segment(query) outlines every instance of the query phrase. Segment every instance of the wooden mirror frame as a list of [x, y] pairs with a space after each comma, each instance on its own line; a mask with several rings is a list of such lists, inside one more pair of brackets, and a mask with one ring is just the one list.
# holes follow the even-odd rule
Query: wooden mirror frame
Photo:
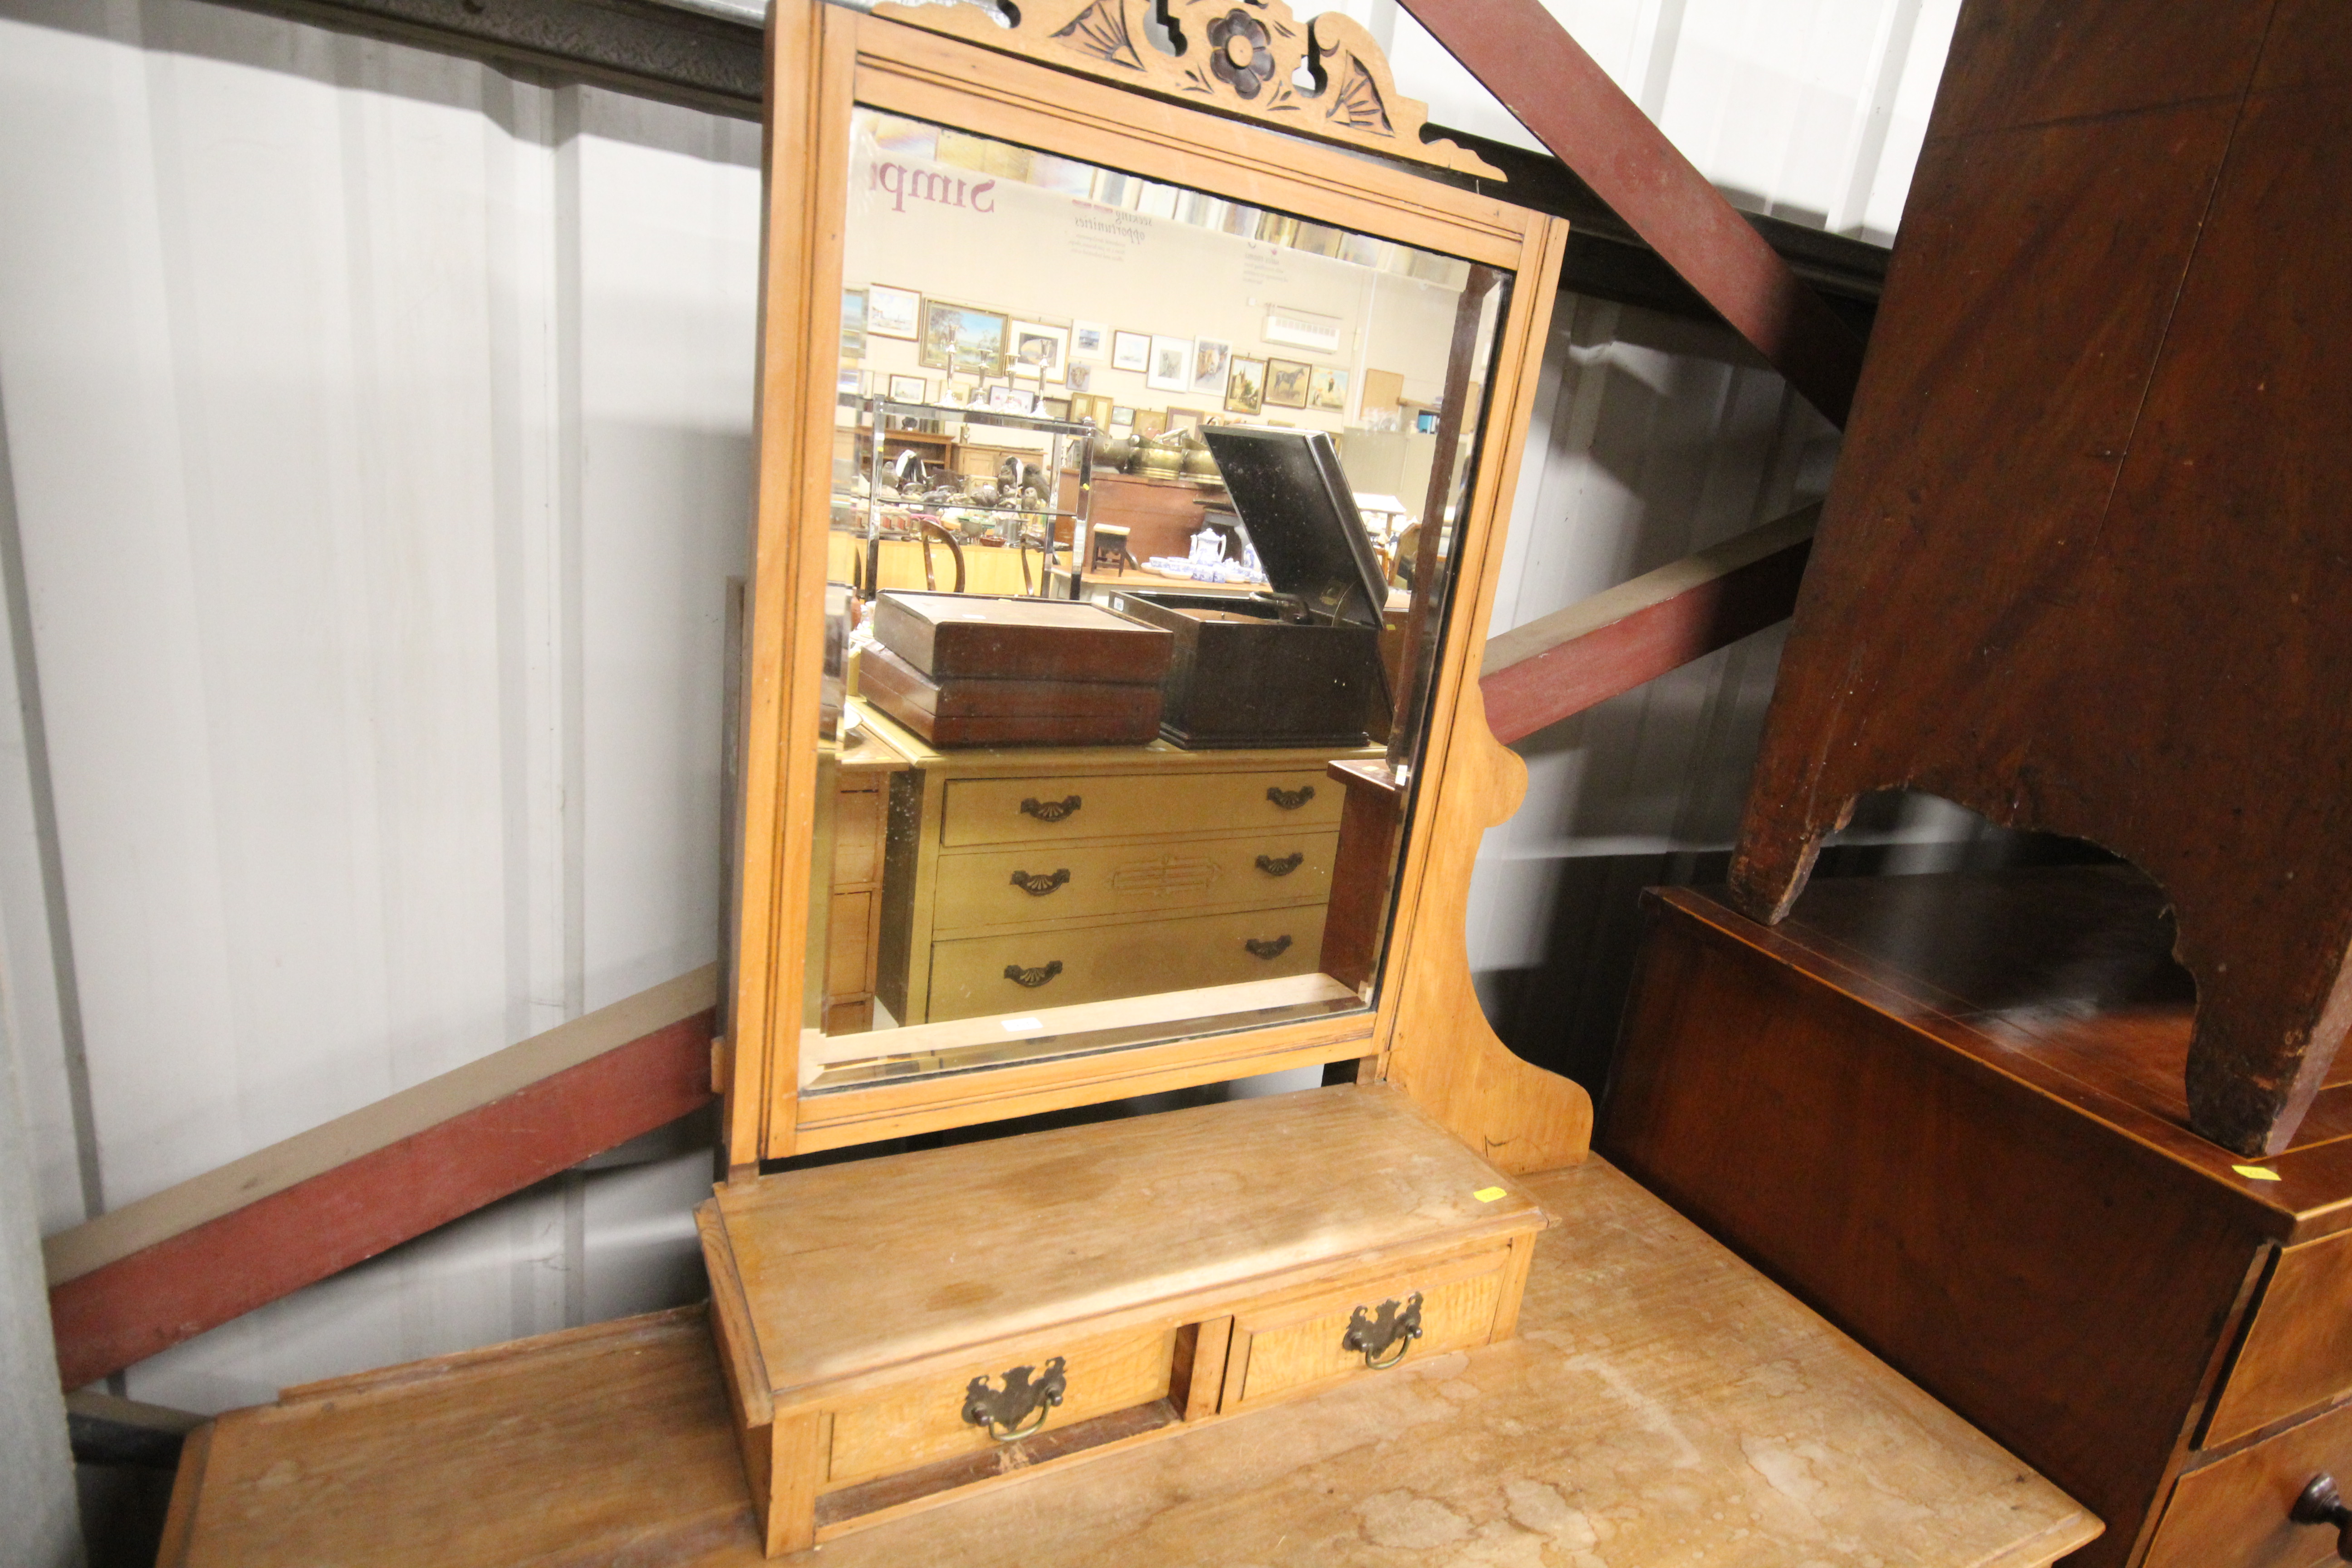
[[[1475, 164], [1456, 148], [1420, 139], [1421, 107], [1399, 97], [1370, 37], [1341, 16], [1297, 24], [1278, 0], [1253, 4], [1281, 66], [1263, 102], [1247, 103], [1144, 42], [1132, 67], [1103, 37], [1140, 32], [1147, 0], [1061, 0], [1005, 28], [973, 5], [886, 5], [870, 15], [819, 0], [778, 0], [771, 15], [755, 547], [741, 718], [737, 879], [726, 1034], [716, 1058], [730, 1171], [748, 1175], [760, 1161], [1316, 1064], [1357, 1060], [1359, 1079], [1394, 1082], [1496, 1165], [1515, 1173], [1572, 1163], [1590, 1144], [1591, 1100], [1574, 1082], [1520, 1061], [1489, 1030], [1469, 980], [1465, 931], [1469, 879], [1482, 834], [1517, 807], [1526, 770], [1488, 731], [1476, 677], [1550, 311], [1569, 226], [1348, 147], [1459, 169]], [[1099, 1052], [847, 1089], [804, 1102], [798, 1086], [804, 952], [811, 920], [825, 563], [851, 113], [860, 103], [1506, 269], [1515, 278], [1491, 363], [1488, 408], [1465, 517], [1457, 528], [1446, 624], [1426, 703], [1428, 734], [1372, 1009]], [[1223, 5], [1170, 0], [1190, 33]], [[1304, 59], [1326, 80], [1319, 95], [1292, 87], [1291, 63]]]

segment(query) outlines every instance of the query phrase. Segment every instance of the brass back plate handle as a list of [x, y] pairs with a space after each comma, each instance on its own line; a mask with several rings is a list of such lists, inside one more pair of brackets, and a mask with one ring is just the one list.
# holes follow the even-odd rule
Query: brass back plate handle
[[1304, 862], [1304, 851], [1297, 851], [1286, 857], [1276, 858], [1263, 854], [1256, 856], [1255, 865], [1261, 872], [1276, 878], [1287, 876], [1297, 869]]
[[1315, 786], [1308, 784], [1294, 790], [1285, 790], [1277, 786], [1268, 786], [1265, 797], [1281, 810], [1297, 810], [1313, 799], [1316, 794]]
[[996, 1442], [1012, 1442], [1041, 1429], [1050, 1410], [1063, 1404], [1066, 1394], [1065, 1359], [1056, 1355], [1045, 1363], [1042, 1376], [1034, 1366], [1016, 1366], [1003, 1374], [1003, 1388], [993, 1388], [985, 1373], [969, 1381], [961, 1415], [963, 1423], [983, 1427]]
[[1252, 938], [1244, 940], [1245, 950], [1253, 955], [1262, 960], [1271, 961], [1288, 950], [1293, 943], [1293, 937], [1286, 933], [1270, 940]]
[[1016, 869], [1011, 873], [1011, 884], [1033, 897], [1043, 897], [1067, 884], [1071, 878], [1070, 869], [1059, 868], [1049, 874], [1043, 873], [1034, 874]]
[[1060, 960], [1054, 960], [1042, 966], [1027, 968], [1009, 963], [1003, 972], [1005, 978], [1025, 988], [1034, 989], [1044, 985], [1063, 972], [1064, 964]]
[[1018, 807], [1019, 813], [1049, 824], [1063, 821], [1080, 809], [1083, 803], [1080, 795], [1074, 794], [1058, 802], [1042, 802], [1034, 797], [1024, 798]]
[[1342, 1342], [1343, 1350], [1360, 1353], [1368, 1369], [1385, 1370], [1402, 1362], [1412, 1342], [1423, 1336], [1422, 1293], [1412, 1292], [1402, 1305], [1393, 1299], [1383, 1301], [1374, 1310], [1360, 1305], [1354, 1309]]

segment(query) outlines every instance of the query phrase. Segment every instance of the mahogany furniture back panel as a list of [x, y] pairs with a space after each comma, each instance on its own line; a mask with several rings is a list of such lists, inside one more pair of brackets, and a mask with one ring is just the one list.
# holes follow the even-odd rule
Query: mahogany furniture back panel
[[2342, 715], [2351, 707], [2352, 447], [2337, 428], [2352, 399], [2352, 300], [2340, 263], [2352, 243], [2352, 32], [2339, 8], [2302, 0], [2226, 0], [2188, 10], [2152, 0], [1971, 0], [1959, 23], [1776, 692], [1731, 880], [1738, 906], [1767, 922], [1786, 913], [1821, 842], [1865, 791], [1907, 785], [1934, 791], [2006, 824], [2084, 837], [2124, 855], [2158, 879], [2179, 913], [2178, 952], [2203, 999], [2186, 1069], [2192, 1124], [2242, 1153], [2285, 1148], [2352, 1019], [2352, 749]]

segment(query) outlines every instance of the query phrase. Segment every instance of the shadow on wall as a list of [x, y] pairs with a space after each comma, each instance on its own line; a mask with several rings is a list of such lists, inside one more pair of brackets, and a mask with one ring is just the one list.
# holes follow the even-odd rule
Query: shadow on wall
[[[1645, 887], [1720, 885], [1727, 878], [1731, 850], [1590, 856], [1552, 862], [1559, 881], [1550, 903], [1553, 917], [1540, 962], [1533, 966], [1486, 972], [1476, 977], [1482, 1005], [1497, 1034], [1522, 1058], [1577, 1079], [1600, 1100], [1605, 1089], [1640, 940], [1639, 897]], [[2090, 843], [2058, 836], [2001, 828], [1966, 808], [1923, 792], [1890, 791], [1864, 797], [1849, 827], [1831, 839], [1821, 851], [1813, 878], [1907, 875], [2053, 865], [2119, 863], [2117, 858]]]

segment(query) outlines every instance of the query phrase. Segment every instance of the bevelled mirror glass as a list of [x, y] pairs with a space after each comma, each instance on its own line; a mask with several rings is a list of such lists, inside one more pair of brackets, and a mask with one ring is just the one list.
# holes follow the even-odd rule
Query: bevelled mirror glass
[[1345, 792], [1331, 764], [1379, 763], [1411, 780], [1454, 584], [1452, 529], [1465, 510], [1511, 276], [1490, 267], [862, 105], [852, 113], [843, 229], [842, 321], [825, 553], [830, 641], [798, 1073], [802, 1096], [1366, 1009], [1373, 1005], [1394, 877], [1411, 827], [1350, 845], [1380, 864], [1337, 904]]

